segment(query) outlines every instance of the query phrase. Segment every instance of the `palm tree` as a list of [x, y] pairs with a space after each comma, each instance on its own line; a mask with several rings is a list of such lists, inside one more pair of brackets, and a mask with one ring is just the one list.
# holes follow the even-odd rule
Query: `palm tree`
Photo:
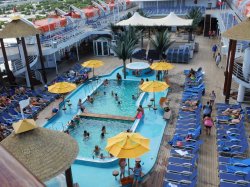
[[192, 32], [197, 29], [198, 26], [202, 19], [202, 13], [200, 9], [201, 8], [195, 7], [191, 9], [186, 16], [187, 19], [193, 19], [193, 22], [191, 28], [189, 30], [189, 42], [192, 38]]
[[137, 33], [135, 28], [131, 27], [128, 27], [128, 29], [125, 29], [117, 38], [116, 45], [111, 46], [111, 48], [118, 57], [120, 59], [123, 61], [123, 67], [124, 79], [126, 79], [126, 60], [131, 58], [134, 51], [138, 42], [138, 33]]
[[159, 55], [159, 59], [162, 60], [162, 56], [164, 52], [168, 49], [171, 44], [170, 38], [170, 34], [169, 34], [168, 30], [164, 30], [162, 31], [158, 31], [155, 35], [155, 39], [152, 38], [150, 39], [152, 44], [157, 51], [158, 51]]

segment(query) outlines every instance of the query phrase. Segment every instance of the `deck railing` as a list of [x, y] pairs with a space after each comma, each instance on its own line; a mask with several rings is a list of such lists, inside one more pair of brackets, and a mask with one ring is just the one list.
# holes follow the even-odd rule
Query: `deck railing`
[[[244, 81], [246, 83], [250, 84], [250, 80], [245, 77], [243, 73], [243, 69], [242, 64], [238, 63], [234, 63], [233, 74], [233, 75], [242, 81]], [[250, 79], [250, 76], [249, 77]]]

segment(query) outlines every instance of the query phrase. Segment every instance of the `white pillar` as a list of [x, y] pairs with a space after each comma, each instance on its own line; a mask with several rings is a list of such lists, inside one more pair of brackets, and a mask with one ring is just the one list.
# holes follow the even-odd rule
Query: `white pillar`
[[244, 101], [245, 91], [245, 87], [240, 84], [239, 87], [238, 91], [237, 102], [241, 102], [240, 103]]

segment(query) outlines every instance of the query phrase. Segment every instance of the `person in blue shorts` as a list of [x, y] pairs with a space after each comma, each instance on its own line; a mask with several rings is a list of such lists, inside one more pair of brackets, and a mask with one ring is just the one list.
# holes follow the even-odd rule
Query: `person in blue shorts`
[[142, 169], [140, 163], [138, 162], [136, 162], [136, 164], [134, 168], [133, 169], [134, 174], [133, 185], [132, 186], [138, 187], [139, 183], [141, 180]]

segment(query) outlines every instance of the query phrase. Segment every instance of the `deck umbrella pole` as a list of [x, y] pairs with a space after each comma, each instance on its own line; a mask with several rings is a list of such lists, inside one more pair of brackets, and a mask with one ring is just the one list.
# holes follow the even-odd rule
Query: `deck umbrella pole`
[[93, 69], [93, 79], [94, 77], [94, 67]]
[[130, 161], [128, 157], [128, 175], [130, 175]]
[[73, 184], [72, 171], [70, 166], [65, 172], [66, 181], [67, 185], [67, 187], [73, 187]]
[[154, 108], [152, 109], [157, 110], [155, 102], [156, 102], [155, 97], [155, 91], [154, 94]]

